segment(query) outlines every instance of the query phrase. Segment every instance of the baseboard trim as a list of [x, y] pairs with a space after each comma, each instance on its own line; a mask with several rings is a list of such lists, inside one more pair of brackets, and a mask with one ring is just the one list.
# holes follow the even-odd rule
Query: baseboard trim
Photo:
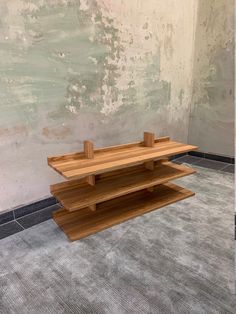
[[6, 212], [0, 213], [0, 225], [16, 220], [23, 217], [41, 210], [56, 204], [58, 204], [58, 201], [53, 197], [49, 197], [39, 201], [31, 203], [27, 205], [21, 206], [13, 209]]
[[17, 219], [35, 212], [58, 203], [58, 201], [53, 197], [49, 197], [42, 200], [23, 206], [13, 209], [14, 213], [15, 219]]
[[226, 156], [214, 154], [201, 152], [199, 151], [193, 151], [188, 153], [189, 155], [199, 157], [216, 161], [218, 161], [231, 164], [235, 164], [235, 158], [233, 157]]

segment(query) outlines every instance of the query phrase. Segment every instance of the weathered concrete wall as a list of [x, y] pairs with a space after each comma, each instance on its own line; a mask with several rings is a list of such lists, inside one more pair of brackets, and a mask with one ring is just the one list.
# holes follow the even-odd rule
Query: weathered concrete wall
[[199, 0], [198, 19], [196, 31], [194, 70], [193, 77], [194, 79], [192, 108], [189, 133], [189, 141], [193, 144], [199, 145], [201, 151], [232, 156], [234, 156], [234, 0]]
[[147, 0], [79, 0], [75, 1], [61, 0], [12, 0], [0, 2], [0, 62], [1, 78], [0, 91], [1, 95], [0, 108], [0, 210], [4, 210], [40, 199], [49, 195], [49, 184], [60, 179], [47, 165], [46, 156], [80, 150], [84, 139], [92, 139], [97, 147], [106, 145], [123, 143], [140, 139], [144, 130], [153, 131], [159, 136], [168, 134], [177, 140], [187, 141], [189, 109], [191, 98], [194, 30], [197, 0]]

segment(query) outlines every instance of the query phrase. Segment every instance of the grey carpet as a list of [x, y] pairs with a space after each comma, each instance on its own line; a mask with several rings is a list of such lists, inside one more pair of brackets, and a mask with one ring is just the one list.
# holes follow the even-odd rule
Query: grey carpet
[[189, 314], [200, 313], [234, 313], [234, 242], [233, 238], [234, 228], [234, 208], [233, 175], [226, 173], [195, 167], [199, 170], [198, 174], [177, 181], [181, 184], [197, 192], [197, 196], [134, 219], [105, 231], [76, 242], [70, 243], [54, 222], [51, 220], [0, 241], [0, 314], [82, 313], [111, 314], [135, 313], [139, 314], [154, 313], [168, 314], [173, 313]]

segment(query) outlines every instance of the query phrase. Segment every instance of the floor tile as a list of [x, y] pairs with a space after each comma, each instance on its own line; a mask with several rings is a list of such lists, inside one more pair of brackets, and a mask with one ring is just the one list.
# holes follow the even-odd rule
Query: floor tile
[[182, 163], [197, 164], [202, 160], [202, 158], [196, 157], [195, 156], [191, 156], [187, 155], [188, 156], [184, 156], [176, 159], [174, 161], [178, 163]]
[[222, 162], [205, 159], [202, 159], [201, 161], [197, 163], [197, 167], [198, 166], [211, 169], [217, 170], [221, 170], [227, 166], [227, 164]]
[[233, 165], [230, 165], [226, 166], [226, 167], [222, 169], [222, 171], [231, 173], [235, 173], [235, 166]]
[[45, 221], [51, 218], [52, 218], [52, 212], [60, 208], [59, 204], [54, 204], [56, 205], [53, 205], [44, 209], [40, 210], [36, 212], [25, 216], [17, 219], [17, 220], [25, 229], [30, 228], [30, 227]]
[[14, 218], [13, 211], [8, 211], [10, 212], [3, 213], [1, 214], [0, 212], [0, 225], [3, 224], [4, 224], [13, 220], [14, 220]]
[[57, 203], [57, 200], [53, 197], [49, 197], [49, 198], [41, 200], [42, 201], [35, 202], [35, 203], [24, 206], [17, 208], [14, 210], [15, 216], [16, 219], [24, 216], [36, 212], [34, 211], [40, 210], [53, 205]]
[[2, 239], [9, 236], [21, 231], [24, 230], [16, 221], [11, 221], [13, 222], [6, 223], [0, 226], [0, 239]]

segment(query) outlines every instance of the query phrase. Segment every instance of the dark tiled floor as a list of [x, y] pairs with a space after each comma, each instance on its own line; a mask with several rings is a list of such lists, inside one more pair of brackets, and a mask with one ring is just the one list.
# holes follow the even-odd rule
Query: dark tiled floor
[[17, 219], [17, 220], [20, 224], [25, 229], [29, 228], [35, 225], [45, 221], [51, 218], [52, 218], [52, 212], [55, 211], [60, 208], [59, 204], [54, 204], [56, 205], [53, 205], [44, 209], [40, 210], [36, 212], [25, 216]]
[[221, 155], [217, 155], [209, 153], [205, 153], [197, 151], [192, 151], [188, 153], [189, 155], [194, 156], [200, 157], [212, 160], [219, 161], [227, 163], [234, 164], [234, 157], [225, 156]]
[[7, 212], [0, 215], [0, 225], [11, 221], [15, 219], [14, 218], [13, 211], [9, 211], [11, 212]]
[[233, 158], [226, 156], [216, 155], [208, 153], [205, 153], [204, 156], [207, 159], [218, 161], [219, 161], [227, 163], [234, 163], [232, 162]]
[[40, 223], [52, 218], [52, 212], [60, 208], [60, 204], [55, 204], [46, 208], [33, 213], [22, 217], [12, 221], [8, 222], [11, 217], [12, 220], [13, 216], [12, 218], [13, 213], [12, 212], [8, 213], [4, 214], [0, 222], [0, 239], [7, 237], [25, 229], [32, 227], [32, 226]]
[[227, 165], [226, 167], [221, 170], [223, 171], [231, 173], [234, 173], [235, 171], [235, 166], [233, 165]]
[[210, 169], [219, 170], [223, 170], [226, 166], [228, 164], [218, 161], [209, 160], [205, 159], [202, 159], [197, 165], [201, 167], [207, 168]]
[[234, 173], [234, 165], [225, 163], [223, 162], [211, 160], [194, 156], [190, 156], [188, 155], [176, 159], [173, 161], [179, 164], [183, 163], [187, 163], [205, 168], [227, 172], [232, 173]]
[[0, 227], [0, 239], [2, 239], [9, 236], [21, 231], [24, 230], [23, 227], [22, 227], [15, 221], [11, 221], [11, 222], [3, 224]]
[[14, 209], [15, 219], [16, 217], [16, 219], [27, 215], [35, 212], [36, 211], [40, 210], [53, 205], [57, 203], [57, 201], [54, 197], [50, 197], [50, 198], [45, 199], [34, 203], [29, 205], [24, 206], [19, 208]]
[[197, 151], [192, 151], [188, 153], [188, 155], [195, 156], [199, 157], [204, 158], [204, 156], [205, 154], [201, 152]]

